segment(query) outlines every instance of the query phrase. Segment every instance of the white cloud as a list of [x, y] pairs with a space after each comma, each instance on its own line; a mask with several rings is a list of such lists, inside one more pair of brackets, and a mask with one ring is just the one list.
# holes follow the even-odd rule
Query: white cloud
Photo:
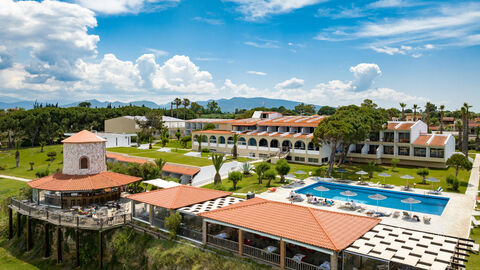
[[136, 13], [143, 11], [162, 9], [174, 6], [181, 0], [100, 0], [102, 1], [94, 0], [75, 0], [76, 3], [80, 5], [96, 12], [112, 15], [113, 14]]
[[165, 56], [169, 54], [167, 51], [166, 51], [152, 48], [148, 48], [147, 50], [152, 53], [156, 55], [157, 56]]
[[304, 80], [293, 77], [293, 78], [286, 80], [275, 85], [275, 88], [279, 90], [286, 89], [299, 89], [303, 87], [304, 85]]
[[245, 45], [252, 46], [258, 48], [280, 48], [277, 41], [275, 41], [261, 40], [260, 42], [250, 41], [244, 42]]
[[404, 52], [398, 48], [391, 47], [385, 46], [381, 48], [376, 47], [372, 46], [371, 45], [371, 49], [377, 52], [381, 53], [385, 53], [389, 55], [400, 54], [404, 54]]
[[411, 5], [409, 2], [401, 0], [380, 0], [370, 3], [368, 6], [372, 8], [384, 8], [399, 7], [403, 7]]
[[259, 91], [255, 88], [249, 86], [245, 84], [237, 84], [233, 83], [230, 79], [226, 79], [223, 86], [221, 88], [219, 93], [223, 93], [224, 97], [229, 97], [227, 98], [236, 97], [256, 97], [261, 96], [267, 92], [265, 91]]
[[370, 89], [373, 84], [375, 78], [381, 75], [381, 71], [378, 65], [373, 63], [361, 63], [357, 65], [349, 68], [350, 72], [352, 72], [355, 78], [352, 84], [354, 90], [359, 91]]
[[435, 47], [435, 46], [431, 44], [427, 44], [423, 47], [425, 47], [425, 49], [434, 49]]
[[207, 23], [213, 25], [223, 25], [224, 23], [223, 21], [219, 19], [203, 17], [197, 16], [198, 17], [194, 17], [193, 20]]
[[250, 74], [262, 76], [266, 76], [267, 74], [268, 73], [257, 71], [247, 71], [248, 74]]
[[260, 20], [270, 15], [280, 14], [284, 14], [303, 7], [327, 1], [325, 0], [225, 0], [223, 1], [233, 2], [238, 5], [238, 11], [242, 13], [245, 17], [245, 19], [254, 21], [256, 20]]

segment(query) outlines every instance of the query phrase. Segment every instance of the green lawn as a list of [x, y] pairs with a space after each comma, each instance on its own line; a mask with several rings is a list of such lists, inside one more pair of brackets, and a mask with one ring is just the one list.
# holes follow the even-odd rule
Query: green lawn
[[[267, 182], [269, 181], [264, 179], [262, 184], [258, 184], [258, 178], [256, 174], [252, 174], [252, 175], [245, 177], [239, 182], [237, 184], [237, 189], [233, 191], [233, 184], [230, 180], [226, 179], [222, 179], [222, 183], [215, 187], [213, 183], [203, 186], [203, 188], [215, 189], [220, 190], [229, 191], [239, 193], [245, 193], [249, 192], [257, 193], [261, 193], [267, 190]], [[270, 182], [272, 187], [276, 187], [280, 186], [279, 179]]]
[[203, 166], [212, 165], [212, 161], [205, 157], [200, 158], [196, 157], [185, 156], [186, 151], [179, 150], [178, 152], [169, 152], [171, 153], [163, 152], [159, 152], [155, 149], [148, 149], [142, 150], [132, 147], [117, 147], [115, 148], [109, 148], [108, 151], [122, 153], [127, 154], [133, 156], [145, 157], [150, 158], [163, 158], [168, 162], [184, 164], [189, 165], [199, 166]]
[[[0, 170], [0, 174], [20, 177], [32, 179], [36, 178], [34, 173], [39, 170], [45, 170], [48, 166], [51, 174], [58, 169], [62, 168], [63, 159], [62, 150], [62, 145], [52, 145], [44, 147], [44, 153], [40, 152], [40, 147], [35, 147], [20, 149], [20, 161], [18, 169], [15, 166], [15, 150], [4, 150], [0, 151], [0, 165], [6, 164], [7, 168], [4, 170]], [[47, 153], [52, 151], [54, 151], [58, 154], [53, 162], [48, 161]], [[30, 170], [29, 162], [34, 162], [34, 170]]]
[[[173, 148], [184, 149], [183, 144], [175, 139], [174, 140], [170, 140], [166, 145], [165, 147]], [[188, 143], [187, 141], [187, 145], [186, 149], [191, 149], [192, 147], [192, 143], [190, 140]], [[162, 148], [161, 142], [155, 144], [153, 145], [160, 148], [161, 146]]]

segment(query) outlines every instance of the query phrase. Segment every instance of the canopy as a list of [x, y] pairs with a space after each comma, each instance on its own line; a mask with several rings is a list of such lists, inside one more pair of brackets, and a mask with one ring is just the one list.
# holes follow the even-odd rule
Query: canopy
[[322, 192], [321, 193], [321, 195], [319, 196], [323, 197], [323, 192], [329, 191], [329, 189], [323, 186], [317, 186], [319, 187], [315, 187], [314, 190]]
[[160, 179], [156, 179], [144, 181], [144, 183], [150, 184], [160, 188], [167, 188], [174, 187], [179, 185], [181, 184], [172, 181], [168, 181], [158, 178]]
[[410, 205], [410, 212], [412, 212], [412, 204], [417, 204], [422, 202], [413, 198], [410, 197], [408, 198], [400, 201], [403, 203], [411, 204]]
[[298, 170], [298, 171], [293, 172], [296, 174], [306, 174], [306, 172], [302, 170]]
[[387, 198], [386, 196], [379, 194], [373, 194], [375, 195], [370, 195], [367, 197], [373, 200], [376, 200], [377, 202], [377, 211], [378, 213], [379, 201], [379, 200], [383, 200]]
[[361, 171], [357, 171], [356, 174], [361, 175], [368, 175], [368, 172], [366, 172], [362, 170]]
[[399, 178], [406, 179], [407, 181], [407, 188], [408, 186], [408, 180], [410, 180], [415, 178], [409, 175], [404, 175]]
[[346, 169], [342, 168], [338, 168], [336, 171], [341, 173], [348, 172]]
[[352, 192], [348, 190], [341, 192], [340, 194], [344, 196], [347, 196], [347, 200], [351, 199], [350, 198], [350, 197], [357, 196], [357, 193]]
[[389, 177], [392, 175], [385, 173], [381, 173], [379, 174], [378, 175], [378, 176], [385, 177]]
[[440, 182], [440, 180], [436, 178], [432, 177], [428, 178], [427, 177], [426, 181], [433, 182]]

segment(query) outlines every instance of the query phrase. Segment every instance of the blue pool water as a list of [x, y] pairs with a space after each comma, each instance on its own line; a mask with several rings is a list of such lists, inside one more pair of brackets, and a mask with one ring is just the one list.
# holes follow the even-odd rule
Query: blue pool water
[[[401, 200], [411, 197], [422, 202], [420, 203], [412, 205], [412, 211], [436, 215], [441, 215], [450, 198], [426, 195], [389, 190], [342, 184], [319, 181], [319, 182], [302, 188], [296, 191], [297, 193], [306, 194], [308, 193], [318, 197], [328, 198], [335, 200], [347, 201], [347, 197], [340, 194], [342, 192], [348, 190], [358, 194], [350, 199], [357, 203], [366, 204], [374, 206], [377, 206], [377, 201], [367, 197], [377, 193], [387, 197], [386, 199], [379, 201], [379, 206], [409, 211], [410, 209], [410, 204], [402, 203]], [[313, 189], [318, 186], [328, 187], [329, 191], [321, 192]]]

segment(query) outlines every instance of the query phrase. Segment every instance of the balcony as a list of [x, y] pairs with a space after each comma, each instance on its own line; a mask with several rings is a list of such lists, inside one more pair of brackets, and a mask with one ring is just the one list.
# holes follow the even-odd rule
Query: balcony
[[238, 252], [238, 248], [239, 246], [238, 242], [233, 241], [231, 240], [219, 238], [213, 235], [209, 234], [207, 234], [207, 243], [210, 245], [229, 250], [229, 251]]
[[243, 254], [246, 256], [265, 261], [271, 264], [279, 265], [280, 263], [280, 255], [276, 253], [268, 252], [262, 249], [257, 248], [247, 245], [243, 245]]

